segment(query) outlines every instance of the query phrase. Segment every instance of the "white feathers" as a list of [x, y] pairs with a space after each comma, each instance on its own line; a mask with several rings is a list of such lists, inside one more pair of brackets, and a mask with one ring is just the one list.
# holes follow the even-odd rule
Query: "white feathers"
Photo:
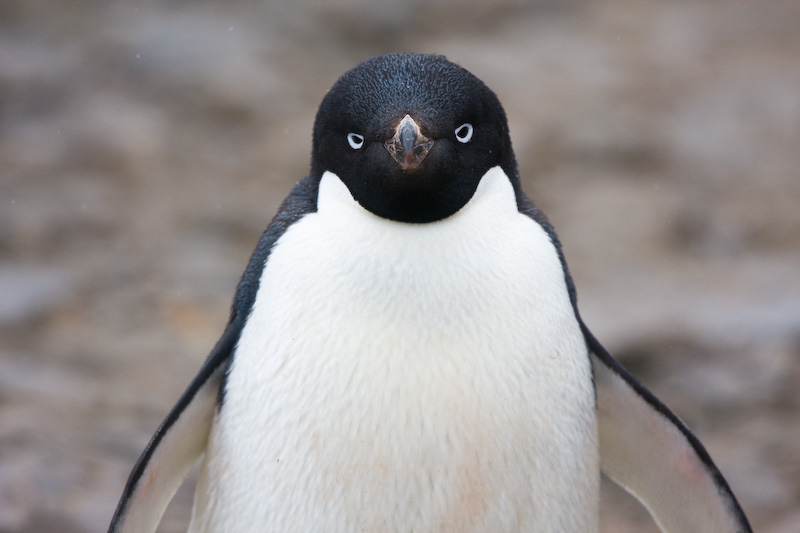
[[336, 174], [323, 174], [317, 210], [291, 226], [275, 245], [263, 274], [255, 305], [240, 339], [227, 382], [225, 403], [214, 424], [197, 492], [191, 531], [295, 530], [300, 531], [593, 531], [597, 530], [598, 452], [591, 371], [585, 344], [566, 291], [563, 270], [551, 241], [540, 226], [517, 210], [512, 185], [498, 166], [485, 174], [473, 198], [460, 212], [432, 224], [404, 224], [376, 217], [357, 204]]

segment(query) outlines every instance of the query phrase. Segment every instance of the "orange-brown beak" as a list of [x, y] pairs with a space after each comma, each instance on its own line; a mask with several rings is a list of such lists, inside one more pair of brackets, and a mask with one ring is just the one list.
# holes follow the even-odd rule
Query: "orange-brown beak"
[[429, 152], [435, 142], [422, 135], [419, 126], [410, 115], [406, 114], [397, 126], [393, 138], [383, 144], [393, 158], [404, 171], [414, 170], [418, 168]]

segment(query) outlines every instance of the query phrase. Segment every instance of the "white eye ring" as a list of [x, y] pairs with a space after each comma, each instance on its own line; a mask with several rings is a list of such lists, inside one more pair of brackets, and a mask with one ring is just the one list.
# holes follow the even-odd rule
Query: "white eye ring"
[[471, 140], [473, 133], [473, 127], [470, 123], [465, 123], [455, 129], [455, 135], [457, 140], [462, 143], [467, 143]]
[[349, 133], [347, 136], [347, 140], [351, 148], [355, 150], [359, 149], [363, 146], [364, 142], [364, 138], [362, 135], [355, 133]]

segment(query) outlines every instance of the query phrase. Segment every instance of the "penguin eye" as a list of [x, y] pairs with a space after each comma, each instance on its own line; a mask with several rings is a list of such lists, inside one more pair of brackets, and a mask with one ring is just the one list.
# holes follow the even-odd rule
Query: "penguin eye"
[[462, 143], [467, 143], [471, 140], [473, 133], [473, 127], [470, 123], [465, 123], [455, 129], [455, 135], [457, 140]]
[[364, 143], [364, 138], [362, 135], [355, 133], [350, 133], [347, 135], [347, 139], [349, 146], [355, 150], [360, 149]]

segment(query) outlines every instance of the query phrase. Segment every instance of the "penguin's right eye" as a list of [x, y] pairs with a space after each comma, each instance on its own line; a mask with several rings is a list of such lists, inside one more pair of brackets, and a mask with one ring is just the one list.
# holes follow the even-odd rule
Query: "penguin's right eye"
[[347, 140], [351, 148], [355, 150], [359, 149], [363, 146], [364, 142], [364, 136], [356, 133], [349, 133], [347, 136]]

